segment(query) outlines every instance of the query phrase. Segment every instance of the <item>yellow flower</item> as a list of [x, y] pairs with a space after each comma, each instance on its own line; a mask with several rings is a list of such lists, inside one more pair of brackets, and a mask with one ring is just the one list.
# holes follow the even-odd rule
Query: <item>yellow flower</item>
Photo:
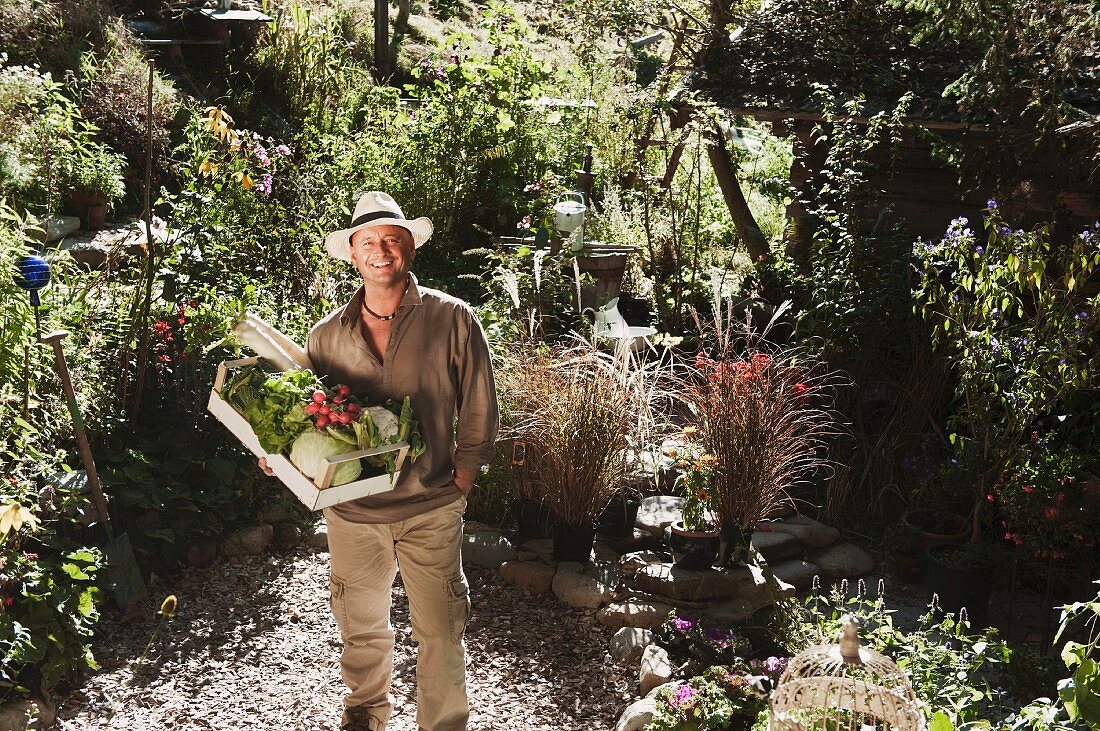
[[708, 467], [713, 467], [718, 464], [718, 460], [716, 455], [708, 453], [703, 455], [700, 460], [701, 464]]
[[242, 187], [248, 190], [252, 189], [254, 185], [253, 181], [248, 174], [242, 171], [239, 171], [234, 174], [235, 179], [240, 183]]
[[10, 532], [17, 532], [26, 524], [31, 532], [38, 527], [40, 521], [28, 508], [24, 508], [20, 503], [13, 501], [0, 508], [0, 537], [4, 537]]
[[679, 453], [677, 449], [673, 448], [665, 449], [665, 455], [673, 459], [677, 458]]
[[684, 435], [689, 436], [696, 434], [699, 428], [695, 426], [688, 426], [683, 429]]
[[217, 170], [217, 165], [211, 162], [210, 158], [207, 156], [199, 166], [199, 174], [208, 177], [214, 175]]

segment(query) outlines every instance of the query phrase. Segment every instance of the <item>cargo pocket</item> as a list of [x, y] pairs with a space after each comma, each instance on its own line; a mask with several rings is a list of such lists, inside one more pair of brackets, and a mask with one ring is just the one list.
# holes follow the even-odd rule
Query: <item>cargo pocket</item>
[[339, 629], [340, 633], [342, 639], [346, 639], [347, 627], [347, 614], [346, 581], [333, 575], [330, 578], [330, 607]]
[[471, 606], [469, 595], [469, 586], [466, 578], [460, 569], [458, 574], [450, 579], [447, 584], [448, 603], [448, 612], [451, 642], [458, 643], [462, 641], [468, 619], [470, 614]]

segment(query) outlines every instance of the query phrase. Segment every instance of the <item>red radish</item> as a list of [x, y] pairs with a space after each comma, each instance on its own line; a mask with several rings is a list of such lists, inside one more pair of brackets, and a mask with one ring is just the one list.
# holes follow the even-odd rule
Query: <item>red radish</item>
[[312, 398], [315, 403], [324, 403], [326, 400], [326, 396], [323, 391], [318, 390], [313, 393]]
[[333, 402], [337, 404], [341, 404], [345, 402], [346, 398], [342, 395], [338, 395], [333, 398]]
[[329, 418], [325, 415], [319, 415], [316, 420], [316, 425], [318, 429], [322, 429], [326, 428], [329, 424]]
[[311, 415], [316, 415], [321, 407], [320, 403], [312, 402], [307, 404], [305, 408], [306, 412]]
[[320, 404], [318, 412], [322, 415], [327, 415], [331, 413], [331, 407], [327, 404]]
[[338, 386], [337, 390], [340, 396], [348, 397], [351, 393], [351, 390], [349, 386], [345, 384], [342, 384]]

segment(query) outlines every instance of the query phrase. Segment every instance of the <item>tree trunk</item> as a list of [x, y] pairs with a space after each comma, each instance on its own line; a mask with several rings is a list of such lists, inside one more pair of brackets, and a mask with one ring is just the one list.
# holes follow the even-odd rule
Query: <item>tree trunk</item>
[[374, 52], [374, 58], [375, 70], [377, 77], [380, 81], [386, 79], [389, 75], [390, 64], [389, 41], [389, 9], [388, 0], [375, 0], [374, 7], [374, 23], [375, 27], [374, 38], [375, 45]]
[[770, 248], [748, 205], [736, 175], [736, 171], [728, 151], [725, 146], [721, 130], [715, 127], [715, 136], [708, 141], [707, 147], [709, 158], [724, 199], [738, 233], [742, 239], [749, 254], [753, 261], [757, 261], [770, 255]]
[[398, 12], [394, 22], [394, 31], [392, 44], [394, 65], [396, 67], [396, 58], [401, 40], [408, 31], [408, 26], [411, 9], [411, 0], [398, 0]]

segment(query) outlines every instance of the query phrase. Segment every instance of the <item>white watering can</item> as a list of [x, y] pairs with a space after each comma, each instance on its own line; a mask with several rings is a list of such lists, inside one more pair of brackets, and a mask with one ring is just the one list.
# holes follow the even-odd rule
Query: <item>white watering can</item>
[[556, 229], [564, 234], [570, 234], [582, 225], [587, 207], [584, 193], [577, 191], [569, 191], [560, 193], [553, 207], [554, 211], [554, 224]]

